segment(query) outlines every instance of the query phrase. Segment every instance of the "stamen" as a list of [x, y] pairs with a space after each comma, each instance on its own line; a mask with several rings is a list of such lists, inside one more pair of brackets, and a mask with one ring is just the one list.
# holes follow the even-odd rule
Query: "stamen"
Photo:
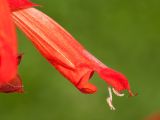
[[123, 97], [125, 95], [123, 93], [119, 93], [118, 91], [113, 88], [112, 89], [113, 91], [116, 96]]
[[109, 98], [108, 96], [106, 100], [111, 110], [115, 110], [115, 108], [112, 103], [112, 92], [110, 87], [108, 87], [109, 94]]
[[106, 100], [111, 110], [116, 110], [112, 103], [111, 99], [108, 97]]
[[130, 97], [135, 96], [139, 95], [137, 94], [139, 93], [135, 93], [135, 94], [130, 90], [128, 90]]
[[108, 87], [109, 95], [109, 96], [112, 102], [112, 92], [110, 87]]

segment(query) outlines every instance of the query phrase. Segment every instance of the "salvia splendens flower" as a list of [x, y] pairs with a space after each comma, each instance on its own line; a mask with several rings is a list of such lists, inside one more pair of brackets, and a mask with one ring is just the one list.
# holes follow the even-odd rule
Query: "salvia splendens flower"
[[15, 29], [11, 16], [10, 9], [6, 0], [0, 0], [0, 37], [0, 91], [3, 92], [22, 92], [23, 90], [22, 84], [19, 76], [17, 73], [17, 67], [20, 60], [20, 56], [17, 55], [17, 45]]
[[66, 78], [78, 89], [83, 93], [90, 94], [94, 93], [98, 89], [94, 85], [89, 82], [89, 80], [96, 71], [102, 79], [108, 84], [109, 96], [106, 100], [111, 109], [115, 109], [112, 103], [112, 90], [117, 96], [121, 96], [125, 95], [120, 92], [127, 89], [129, 93], [132, 97], [133, 94], [130, 89], [130, 86], [126, 77], [122, 74], [110, 68], [105, 65], [91, 54], [63, 28], [57, 23], [52, 19], [40, 11], [32, 7], [37, 5], [33, 3], [28, 0], [0, 0], [0, 17], [1, 15], [0, 24], [0, 92], [22, 92], [23, 90], [22, 84], [19, 76], [17, 73], [17, 68], [21, 58], [21, 55], [18, 55], [17, 50], [17, 43], [15, 29], [13, 22], [22, 30], [33, 44], [46, 59]]

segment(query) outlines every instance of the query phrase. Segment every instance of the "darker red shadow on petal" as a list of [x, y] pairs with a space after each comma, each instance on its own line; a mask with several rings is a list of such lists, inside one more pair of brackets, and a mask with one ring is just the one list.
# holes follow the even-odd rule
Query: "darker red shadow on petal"
[[15, 79], [12, 80], [5, 84], [1, 85], [0, 86], [0, 92], [5, 93], [15, 93], [13, 92], [19, 93], [23, 93], [24, 89], [23, 91], [23, 87], [21, 79], [19, 75], [17, 75]]

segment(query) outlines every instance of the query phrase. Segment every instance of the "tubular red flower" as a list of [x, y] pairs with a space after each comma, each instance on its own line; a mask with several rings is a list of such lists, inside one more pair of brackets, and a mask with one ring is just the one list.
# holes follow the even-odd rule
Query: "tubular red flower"
[[17, 70], [17, 46], [15, 30], [10, 14], [10, 12], [6, 0], [1, 0], [0, 3], [0, 17], [1, 15], [0, 24], [0, 57], [0, 82], [4, 83], [7, 82], [15, 77]]
[[75, 85], [81, 92], [86, 93], [93, 93], [96, 91], [96, 87], [87, 81], [92, 77], [94, 71], [96, 71], [100, 76], [102, 78], [111, 86], [117, 91], [128, 90], [130, 91], [130, 87], [128, 82], [124, 75], [109, 68], [102, 63], [83, 48], [83, 46], [78, 43], [71, 35], [58, 24], [53, 20], [47, 16], [45, 14], [34, 8], [30, 8], [22, 10], [14, 12], [13, 13], [13, 20], [14, 18], [16, 24], [30, 39], [36, 47], [42, 54], [55, 68]]
[[[84, 93], [91, 94], [95, 92], [96, 92], [97, 88], [89, 82], [89, 80], [96, 71], [103, 80], [108, 84], [109, 97], [106, 99], [111, 109], [115, 109], [113, 105], [112, 104], [112, 90], [118, 96], [122, 96], [125, 95], [120, 93], [120, 92], [124, 90], [128, 90], [131, 96], [132, 95], [133, 95], [130, 89], [130, 86], [127, 79], [124, 75], [119, 72], [113, 70], [105, 65], [91, 54], [79, 43], [63, 28], [57, 23], [52, 19], [43, 13], [38, 10], [34, 8], [29, 8], [27, 7], [31, 7], [36, 5], [32, 3], [28, 0], [8, 0], [10, 7], [13, 12], [12, 16], [16, 24], [29, 38], [35, 46], [46, 59], [65, 77], [82, 92]], [[20, 82], [12, 82], [12, 85], [16, 83], [20, 84]], [[8, 92], [5, 88], [1, 90]], [[112, 89], [109, 87], [113, 87]], [[26, 8], [28, 9], [23, 9]]]
[[[17, 79], [16, 80], [17, 70], [17, 43], [16, 39], [15, 28], [12, 22], [11, 14], [9, 8], [8, 4], [6, 0], [1, 0], [0, 3], [0, 17], [1, 15], [0, 24], [0, 92], [15, 92], [21, 90], [18, 88], [17, 90], [16, 86], [18, 85], [18, 86], [22, 85], [20, 83], [21, 81]], [[16, 81], [18, 82], [15, 82]]]

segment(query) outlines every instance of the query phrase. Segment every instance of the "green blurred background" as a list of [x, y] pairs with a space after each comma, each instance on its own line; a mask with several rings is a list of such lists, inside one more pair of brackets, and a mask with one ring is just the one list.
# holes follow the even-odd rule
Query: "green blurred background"
[[42, 5], [43, 6], [38, 8], [53, 18], [71, 33], [81, 43], [92, 53], [106, 64], [111, 67], [125, 74], [128, 78], [133, 91], [138, 92], [139, 96], [130, 98], [126, 95], [125, 97], [121, 98], [114, 96], [113, 102], [117, 110], [112, 112], [107, 105], [105, 100], [108, 94], [105, 82], [102, 80], [95, 74], [91, 81], [99, 88], [98, 93], [91, 95], [86, 95], [82, 94], [71, 84], [56, 71], [37, 51], [30, 42], [26, 39], [25, 35], [18, 31], [19, 47], [19, 51], [25, 54], [19, 70], [24, 82], [25, 90], [25, 94], [0, 94], [0, 119], [3, 120], [142, 120], [147, 116], [155, 112], [160, 111], [160, 69], [160, 20], [160, 7], [159, 9], [160, 1], [158, 0], [136, 0], [132, 1], [128, 0], [85, 0], [34, 0], [32, 1]]

